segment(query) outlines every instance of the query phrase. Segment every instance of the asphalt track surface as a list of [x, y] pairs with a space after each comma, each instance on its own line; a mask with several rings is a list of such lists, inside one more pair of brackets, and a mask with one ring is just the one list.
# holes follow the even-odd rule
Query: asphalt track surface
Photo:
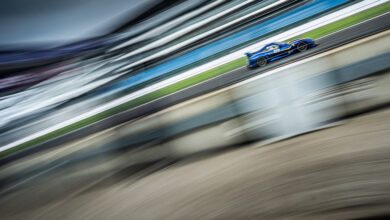
[[96, 172], [99, 161], [94, 164], [79, 164], [65, 170], [51, 171], [10, 192], [0, 195], [0, 219], [7, 219], [301, 219], [372, 219], [388, 219], [390, 207], [390, 123], [390, 109], [380, 111], [347, 120], [342, 123], [332, 127], [261, 147], [257, 144], [219, 154], [187, 159], [164, 167], [166, 169], [153, 170], [160, 164], [143, 164], [136, 166], [130, 166], [121, 170], [100, 168], [100, 172]]
[[148, 103], [138, 107], [118, 114], [77, 130], [37, 145], [15, 153], [0, 159], [0, 166], [4, 165], [10, 162], [43, 150], [55, 147], [73, 140], [84, 137], [97, 132], [140, 117], [151, 114], [158, 111], [178, 103], [210, 92], [230, 85], [268, 71], [298, 60], [306, 58], [326, 51], [350, 42], [381, 32], [390, 28], [390, 13], [375, 18], [316, 40], [318, 46], [305, 52], [296, 54], [287, 58], [272, 63], [263, 68], [249, 70], [245, 67], [240, 68], [217, 77], [182, 90], [178, 92]]

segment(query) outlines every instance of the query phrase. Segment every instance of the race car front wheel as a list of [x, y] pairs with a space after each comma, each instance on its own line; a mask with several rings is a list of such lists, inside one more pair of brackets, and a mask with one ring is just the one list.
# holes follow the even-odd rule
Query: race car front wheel
[[303, 52], [301, 51], [306, 51], [308, 48], [308, 44], [305, 42], [300, 42], [299, 44], [298, 42], [297, 49], [298, 51]]
[[260, 67], [262, 67], [266, 65], [267, 63], [267, 62], [266, 58], [262, 57], [261, 57], [257, 59], [257, 65]]

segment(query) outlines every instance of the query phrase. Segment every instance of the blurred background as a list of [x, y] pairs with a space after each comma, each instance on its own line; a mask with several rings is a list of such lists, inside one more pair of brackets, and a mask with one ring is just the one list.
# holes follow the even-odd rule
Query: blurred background
[[[108, 0], [49, 1], [45, 0], [2, 0], [0, 7], [0, 218], [5, 219], [383, 219], [390, 218], [390, 53], [390, 2], [386, 0]], [[312, 39], [318, 46], [299, 52], [295, 50], [289, 56], [258, 68], [247, 68], [248, 60], [245, 53], [256, 52], [271, 42], [286, 43], [296, 39]]]

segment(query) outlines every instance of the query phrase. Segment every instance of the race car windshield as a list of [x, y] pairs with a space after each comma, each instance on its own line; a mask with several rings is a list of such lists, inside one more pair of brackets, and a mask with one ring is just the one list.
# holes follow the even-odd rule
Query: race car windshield
[[280, 48], [279, 47], [279, 45], [273, 44], [274, 45], [269, 45], [264, 47], [264, 48], [261, 49], [261, 52], [264, 52], [276, 49]]

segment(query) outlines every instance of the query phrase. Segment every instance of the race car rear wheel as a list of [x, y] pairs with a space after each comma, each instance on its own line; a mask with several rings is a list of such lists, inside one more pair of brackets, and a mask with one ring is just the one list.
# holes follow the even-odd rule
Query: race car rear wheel
[[308, 44], [305, 42], [300, 42], [299, 44], [298, 42], [297, 49], [298, 51], [303, 52], [301, 51], [306, 51], [308, 48]]
[[263, 57], [259, 57], [261, 58], [258, 58], [256, 62], [259, 67], [262, 67], [266, 65], [267, 63], [267, 59]]

